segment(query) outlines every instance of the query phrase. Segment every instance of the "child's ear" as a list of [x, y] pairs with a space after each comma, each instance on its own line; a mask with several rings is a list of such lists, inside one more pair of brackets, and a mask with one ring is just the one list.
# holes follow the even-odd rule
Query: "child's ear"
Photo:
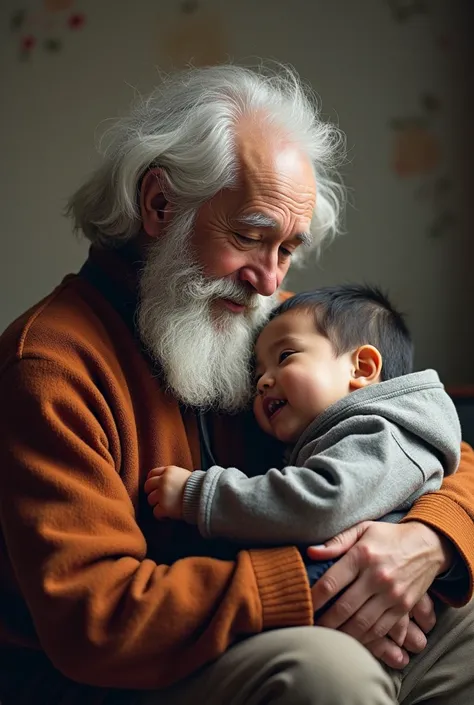
[[363, 345], [356, 350], [353, 354], [352, 361], [353, 366], [352, 373], [352, 377], [350, 381], [350, 385], [351, 392], [379, 381], [382, 368], [382, 358], [380, 352], [373, 345]]

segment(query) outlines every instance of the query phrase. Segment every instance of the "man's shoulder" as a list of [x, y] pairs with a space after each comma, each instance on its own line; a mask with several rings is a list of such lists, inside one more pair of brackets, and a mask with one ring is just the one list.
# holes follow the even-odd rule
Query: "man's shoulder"
[[280, 290], [278, 293], [278, 303], [282, 303], [290, 298], [294, 296], [294, 292], [292, 292], [284, 290]]
[[69, 275], [53, 292], [20, 316], [10, 325], [0, 337], [0, 371], [12, 363], [24, 359], [46, 359], [58, 362], [63, 365], [76, 364], [78, 359], [87, 354], [92, 355], [94, 351], [107, 355], [107, 348], [114, 348], [113, 338], [119, 335], [115, 330], [118, 326], [123, 336], [125, 326], [108, 302], [76, 275]]

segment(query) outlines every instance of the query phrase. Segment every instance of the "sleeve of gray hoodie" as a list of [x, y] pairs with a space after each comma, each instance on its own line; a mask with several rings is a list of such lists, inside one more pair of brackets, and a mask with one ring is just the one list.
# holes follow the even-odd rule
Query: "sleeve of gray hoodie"
[[381, 416], [369, 414], [348, 417], [314, 441], [307, 442], [297, 454], [298, 463], [281, 469], [272, 468], [262, 476], [249, 477], [235, 468], [211, 467], [207, 472], [195, 471], [187, 482], [183, 502], [183, 514], [186, 521], [196, 524], [204, 537], [223, 537], [239, 541], [260, 542], [270, 544], [321, 543], [362, 520], [378, 519], [391, 513], [407, 511], [420, 495], [439, 488], [444, 474], [455, 471], [459, 460], [460, 436], [457, 418], [451, 423], [445, 423], [439, 450], [421, 441], [419, 437]]

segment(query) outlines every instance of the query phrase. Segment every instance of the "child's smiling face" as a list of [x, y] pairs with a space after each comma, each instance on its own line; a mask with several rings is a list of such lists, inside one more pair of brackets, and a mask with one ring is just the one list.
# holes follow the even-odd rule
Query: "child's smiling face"
[[313, 316], [307, 310], [295, 309], [276, 317], [264, 328], [256, 343], [256, 395], [254, 403], [254, 411], [257, 421], [264, 431], [284, 442], [294, 443], [310, 423], [331, 405], [350, 393], [353, 368], [353, 353], [350, 352], [337, 356], [330, 341], [316, 330]]

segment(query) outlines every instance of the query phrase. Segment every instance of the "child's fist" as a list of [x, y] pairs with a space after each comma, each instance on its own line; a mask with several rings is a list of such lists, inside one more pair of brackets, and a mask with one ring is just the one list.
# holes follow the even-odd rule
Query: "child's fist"
[[153, 508], [153, 513], [156, 519], [170, 518], [175, 519], [182, 519], [182, 503], [185, 485], [192, 472], [178, 466], [170, 465], [151, 470], [145, 483], [144, 489], [148, 497], [148, 502]]

